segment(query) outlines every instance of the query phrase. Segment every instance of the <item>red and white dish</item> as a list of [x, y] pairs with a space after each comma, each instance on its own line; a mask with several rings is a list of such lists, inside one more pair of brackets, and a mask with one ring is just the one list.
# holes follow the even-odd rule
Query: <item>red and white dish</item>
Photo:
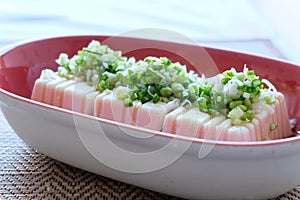
[[[284, 94], [286, 98], [290, 118], [300, 121], [300, 67], [290, 63], [258, 56], [188, 44], [144, 39], [120, 37], [98, 36], [71, 36], [43, 39], [13, 45], [1, 50], [0, 55], [0, 103], [2, 111], [14, 131], [28, 144], [42, 153], [60, 161], [85, 170], [131, 184], [156, 191], [185, 198], [200, 199], [262, 199], [274, 197], [284, 193], [299, 185], [300, 181], [300, 175], [298, 171], [300, 164], [300, 137], [294, 136], [289, 138], [257, 142], [237, 142], [211, 141], [174, 135], [158, 131], [154, 131], [82, 114], [31, 100], [30, 98], [34, 82], [39, 77], [41, 70], [47, 68], [56, 69], [55, 60], [61, 52], [73, 55], [92, 40], [107, 42], [111, 48], [125, 52], [125, 56], [133, 56], [140, 59], [150, 55], [155, 56], [167, 56], [173, 61], [179, 61], [184, 64], [190, 69], [206, 71], [210, 76], [217, 71], [214, 67], [218, 66], [218, 71], [223, 71], [233, 66], [241, 70], [245, 64], [256, 72], [261, 78], [265, 78], [274, 84], [276, 88]], [[207, 66], [207, 68], [195, 69], [192, 65]], [[198, 52], [206, 52], [205, 56], [200, 56]], [[295, 128], [300, 131], [300, 122]]]

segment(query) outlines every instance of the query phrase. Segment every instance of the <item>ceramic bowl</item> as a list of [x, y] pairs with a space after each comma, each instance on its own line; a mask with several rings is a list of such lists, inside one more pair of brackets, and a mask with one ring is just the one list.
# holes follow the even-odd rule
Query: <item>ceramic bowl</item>
[[[255, 142], [233, 142], [211, 141], [200, 139], [176, 136], [171, 134], [149, 130], [94, 117], [37, 102], [30, 99], [34, 82], [39, 76], [42, 69], [49, 68], [56, 70], [57, 66], [55, 60], [62, 51], [72, 55], [93, 40], [98, 40], [108, 44], [111, 48], [123, 51], [126, 56], [134, 56], [137, 60], [149, 55], [156, 56], [167, 56], [173, 61], [177, 61], [200, 73], [204, 72], [208, 75], [234, 67], [242, 69], [245, 64], [256, 72], [261, 78], [267, 78], [285, 95], [290, 118], [300, 121], [300, 68], [296, 65], [282, 61], [258, 56], [188, 44], [136, 38], [118, 37], [100, 36], [70, 36], [36, 40], [12, 45], [1, 50], [0, 61], [0, 103], [2, 111], [14, 131], [28, 144], [43, 154], [73, 166], [104, 176], [148, 189], [180, 197], [192, 199], [262, 199], [274, 197], [287, 192], [300, 184], [300, 137], [296, 136], [278, 140]], [[300, 130], [299, 122], [295, 129]]]

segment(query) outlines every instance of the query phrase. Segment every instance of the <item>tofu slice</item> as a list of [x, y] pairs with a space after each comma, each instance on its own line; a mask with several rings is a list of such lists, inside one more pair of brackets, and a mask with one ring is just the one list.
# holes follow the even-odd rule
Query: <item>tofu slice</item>
[[97, 114], [97, 116], [105, 119], [112, 120], [118, 122], [123, 122], [125, 121], [124, 118], [125, 107], [123, 101], [123, 100], [118, 99], [116, 95], [112, 92], [110, 94], [101, 96], [102, 97], [97, 97], [97, 110], [99, 114]]
[[47, 103], [48, 103], [48, 98], [50, 97], [51, 99], [53, 95], [49, 95], [48, 93], [50, 92], [51, 94], [52, 90], [50, 89], [49, 89], [50, 91], [47, 90], [47, 85], [56, 84], [56, 82], [59, 82], [65, 80], [65, 79], [61, 77], [56, 73], [51, 70], [44, 70], [41, 74], [40, 76], [35, 82], [32, 93], [31, 98], [32, 99], [40, 102]]
[[35, 82], [32, 93], [31, 98], [33, 100], [39, 101], [40, 102], [44, 102], [45, 98], [46, 88], [47, 83], [52, 80], [50, 79], [46, 79], [38, 78]]
[[216, 130], [217, 138], [221, 141], [226, 141], [227, 139], [227, 131], [231, 126], [231, 120], [229, 119], [227, 119], [217, 125], [215, 129], [216, 129], [215, 132]]
[[94, 104], [93, 115], [97, 117], [101, 117], [101, 115], [103, 100], [104, 96], [109, 95], [110, 95], [112, 91], [108, 90], [106, 90], [96, 96], [95, 99]]
[[203, 130], [198, 137], [210, 140], [219, 140], [220, 138], [220, 134], [217, 130], [216, 127], [225, 121], [225, 116], [222, 115], [218, 116], [217, 116], [210, 119], [203, 124]]
[[251, 122], [245, 123], [242, 125], [249, 129], [250, 133], [250, 141], [262, 141], [262, 132], [261, 134], [260, 124], [258, 120], [254, 118]]
[[95, 102], [94, 104], [96, 98], [100, 93], [96, 91], [92, 91], [94, 92], [89, 93], [86, 95], [85, 95], [83, 99], [81, 109], [82, 107], [81, 113], [91, 115], [93, 115], [94, 111], [94, 106]]
[[247, 127], [243, 126], [232, 126], [228, 128], [227, 131], [225, 140], [230, 141], [251, 141], [251, 137], [250, 135], [252, 134]]
[[111, 91], [105, 90], [104, 92], [96, 96], [94, 106], [94, 116], [99, 117], [106, 119], [128, 124], [133, 125], [135, 125], [136, 121], [137, 112], [140, 107], [141, 103], [137, 101], [134, 101], [132, 107], [125, 107], [123, 101], [123, 100], [118, 99], [116, 95]]
[[181, 106], [179, 107], [167, 114], [164, 120], [163, 125], [162, 131], [165, 132], [169, 133], [176, 134], [177, 126], [177, 122], [176, 118], [180, 115], [182, 115], [188, 110], [184, 107]]
[[136, 120], [137, 116], [137, 112], [141, 105], [141, 102], [135, 101], [133, 102], [133, 107], [125, 107], [124, 112], [124, 120], [123, 122], [127, 124], [134, 125], [135, 125]]
[[84, 106], [86, 95], [92, 92], [95, 92], [95, 88], [90, 86], [88, 86], [86, 82], [79, 82], [74, 84], [73, 84], [65, 88], [63, 96], [63, 102], [62, 107], [66, 109], [75, 111], [76, 112], [81, 112], [84, 110]]
[[67, 81], [66, 79], [61, 77], [57, 77], [57, 78], [48, 82], [47, 82], [45, 90], [45, 94], [44, 103], [46, 103], [52, 105], [54, 104], [55, 92], [55, 87], [59, 84]]
[[60, 107], [62, 108], [63, 107], [63, 103], [65, 90], [66, 88], [77, 83], [75, 80], [67, 80], [67, 81], [60, 83], [55, 86], [54, 96], [53, 103], [54, 106]]
[[280, 126], [273, 130], [270, 130], [270, 131], [269, 135], [270, 139], [280, 139], [282, 130], [279, 130], [283, 127], [278, 123], [280, 122], [281, 124], [281, 118], [280, 107], [280, 103], [276, 98], [276, 103], [272, 105], [271, 105], [274, 110], [274, 112], [276, 113], [272, 114], [272, 122], [277, 124], [278, 125]]
[[145, 128], [148, 128], [153, 130], [157, 130], [161, 131], [162, 129], [164, 120], [167, 114], [178, 107], [179, 105], [179, 100], [176, 99], [167, 103], [161, 102], [156, 103], [150, 102], [143, 104], [137, 109], [136, 118], [134, 125]]
[[269, 135], [270, 135], [270, 124], [273, 123], [272, 118], [273, 113], [275, 113], [270, 105], [261, 105], [259, 109], [259, 113], [255, 115], [255, 120], [256, 118], [259, 122], [259, 124], [261, 135], [261, 139], [264, 140], [269, 140], [271, 139]]
[[278, 127], [281, 131], [279, 132], [281, 133], [280, 138], [284, 138], [292, 136], [293, 134], [290, 127], [289, 118], [287, 109], [286, 102], [284, 95], [282, 93], [278, 93], [277, 98], [279, 102], [279, 111], [281, 115], [278, 116], [282, 117], [280, 119], [280, 121], [278, 121]]
[[210, 115], [207, 114], [199, 111], [198, 107], [193, 107], [186, 112], [180, 115], [176, 118], [176, 134], [179, 135], [193, 137], [202, 137], [199, 135], [203, 134], [204, 128], [203, 124], [211, 119]]
[[[289, 125], [289, 119], [286, 107], [284, 96], [280, 93], [278, 93], [276, 99], [276, 103], [271, 105], [260, 105], [259, 112], [252, 121], [248, 123], [244, 123], [243, 126], [247, 127], [250, 132], [250, 141], [258, 141], [278, 139], [285, 138], [291, 136], [292, 132]], [[272, 130], [269, 128], [272, 123], [279, 125], [276, 129]]]

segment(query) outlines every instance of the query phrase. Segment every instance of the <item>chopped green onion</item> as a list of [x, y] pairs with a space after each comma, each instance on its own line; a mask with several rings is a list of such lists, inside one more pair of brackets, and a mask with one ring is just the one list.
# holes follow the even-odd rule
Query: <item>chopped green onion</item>
[[244, 100], [244, 104], [242, 104], [246, 106], [248, 110], [251, 110], [252, 108], [252, 104], [249, 98], [247, 98]]
[[248, 77], [249, 76], [255, 75], [254, 70], [248, 70], [247, 73]]
[[252, 121], [254, 117], [254, 113], [253, 110], [248, 110], [244, 113], [244, 117], [246, 121]]
[[227, 84], [231, 79], [232, 78], [223, 78], [221, 81], [223, 85]]
[[243, 104], [243, 101], [239, 100], [240, 101], [233, 101], [229, 103], [229, 109], [232, 109], [238, 106]]
[[244, 73], [237, 73], [236, 76], [237, 79], [243, 82], [244, 81], [246, 77]]
[[156, 94], [154, 94], [153, 97], [153, 103], [158, 103], [160, 101], [160, 97]]
[[262, 84], [261, 80], [257, 79], [255, 79], [252, 81], [252, 85], [254, 88], [262, 85]]
[[129, 98], [125, 99], [123, 102], [125, 107], [129, 107], [133, 106], [133, 101]]
[[234, 75], [234, 73], [230, 70], [223, 72], [224, 77], [227, 78], [232, 78]]
[[137, 94], [138, 95], [138, 99], [139, 97], [140, 99], [147, 94], [147, 89], [148, 88], [144, 87], [140, 89]]
[[273, 123], [271, 123], [270, 126], [270, 131], [272, 131], [276, 129], [277, 129], [278, 125], [279, 124]]
[[126, 58], [122, 56], [120, 51], [114, 51], [106, 45], [101, 45], [99, 41], [91, 41], [88, 46], [78, 51], [77, 55], [75, 55], [69, 59], [67, 54], [61, 53], [56, 61], [60, 65], [59, 68], [63, 68], [66, 70], [59, 70], [59, 76], [66, 77], [70, 78], [71, 76], [76, 77], [88, 83], [96, 88], [100, 91], [107, 89], [112, 89], [116, 86], [114, 84], [115, 80], [109, 79], [114, 83], [111, 82], [103, 85], [99, 85], [99, 82], [106, 79], [103, 78], [95, 79], [96, 74], [99, 78], [106, 72], [114, 74], [121, 70], [124, 70], [132, 66], [131, 62]]
[[141, 97], [140, 100], [142, 104], [143, 104], [152, 100], [152, 96], [149, 94], [147, 93]]
[[[238, 72], [233, 68], [207, 80], [204, 76], [200, 78], [193, 71], [187, 72], [187, 67], [178, 63], [172, 63], [170, 59], [163, 57], [158, 58], [149, 56], [144, 59], [137, 62], [123, 57], [120, 51], [115, 51], [97, 41], [92, 41], [88, 46], [78, 51], [77, 55], [69, 58], [67, 54], [62, 53], [56, 61], [60, 65], [58, 69], [58, 75], [69, 79], [76, 78], [86, 82], [89, 86], [93, 86], [97, 91], [114, 90], [118, 98], [123, 100], [126, 107], [133, 106], [133, 101], [139, 101], [143, 103], [151, 101], [154, 103], [171, 101], [176, 98], [183, 102], [188, 102], [192, 105], [196, 104], [201, 112], [205, 112], [213, 116], [222, 114], [231, 119], [232, 125], [239, 125], [245, 121], [251, 121], [254, 117], [254, 104], [262, 102], [268, 104], [272, 104], [276, 102], [275, 93], [272, 89], [264, 89], [263, 81], [256, 76], [253, 70], [249, 70], [245, 66], [243, 72]], [[270, 130], [277, 129], [277, 124], [270, 124]]]
[[197, 103], [198, 105], [200, 110], [203, 111], [207, 111], [208, 104], [208, 100], [204, 97], [200, 97], [197, 99]]
[[222, 101], [222, 96], [217, 96], [216, 101], [217, 103], [221, 103]]
[[204, 85], [203, 85], [199, 87], [199, 94], [201, 94], [208, 95], [209, 97], [210, 93], [210, 88]]
[[160, 90], [160, 94], [164, 97], [170, 97], [172, 94], [173, 93], [171, 88], [169, 87], [164, 87]]
[[275, 102], [274, 93], [269, 90], [264, 90], [262, 82], [255, 74], [253, 70], [249, 70], [245, 66], [243, 72], [238, 72], [234, 69], [228, 70], [224, 72], [220, 75], [215, 77], [209, 84], [200, 84], [198, 93], [197, 104], [200, 110], [209, 114], [214, 113], [218, 113], [225, 114], [231, 121], [233, 125], [238, 125], [245, 121], [251, 121], [254, 117], [253, 104], [261, 102], [261, 99], [268, 104], [271, 104]]
[[242, 111], [246, 112], [244, 111], [247, 111], [247, 107], [243, 105], [239, 105], [239, 107]]

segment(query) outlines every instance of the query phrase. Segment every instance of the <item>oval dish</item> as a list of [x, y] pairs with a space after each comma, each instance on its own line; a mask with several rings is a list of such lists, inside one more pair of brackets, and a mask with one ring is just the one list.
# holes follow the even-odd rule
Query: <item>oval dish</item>
[[[120, 37], [100, 36], [70, 36], [37, 40], [13, 45], [1, 50], [0, 55], [0, 103], [2, 111], [12, 128], [26, 143], [42, 153], [60, 161], [85, 170], [144, 188], [176, 196], [192, 199], [262, 199], [274, 197], [284, 193], [299, 185], [300, 181], [300, 175], [298, 171], [300, 164], [300, 137], [296, 136], [278, 140], [255, 142], [234, 142], [208, 141], [201, 139], [182, 137], [132, 126], [90, 116], [37, 102], [30, 99], [34, 82], [39, 76], [42, 69], [49, 68], [55, 70], [57, 66], [55, 60], [61, 52], [73, 55], [92, 40], [98, 40], [108, 44], [112, 49], [121, 50], [125, 56], [141, 59], [147, 56], [167, 56], [173, 61], [179, 61], [190, 69], [212, 75], [218, 71], [223, 71], [229, 69], [233, 66], [241, 70], [245, 64], [262, 78], [268, 79], [280, 91], [285, 95], [290, 118], [294, 118], [299, 122], [300, 116], [300, 67], [287, 62], [241, 53], [186, 44], [154, 40]], [[202, 66], [201, 70], [193, 66]], [[296, 130], [300, 129], [298, 122]]]

